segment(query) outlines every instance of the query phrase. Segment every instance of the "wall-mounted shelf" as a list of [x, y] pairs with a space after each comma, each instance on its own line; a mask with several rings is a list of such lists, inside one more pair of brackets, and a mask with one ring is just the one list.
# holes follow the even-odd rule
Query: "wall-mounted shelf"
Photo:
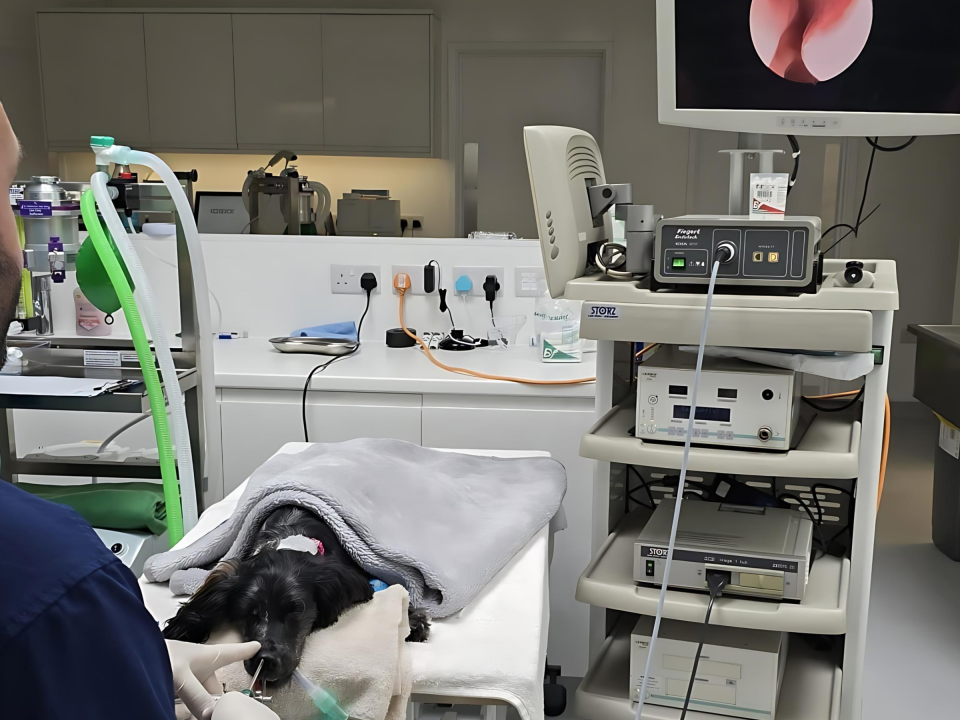
[[[840, 707], [841, 670], [829, 655], [813, 651], [802, 639], [797, 638], [791, 643], [776, 715], [777, 720], [838, 720]], [[607, 720], [635, 720], [636, 706], [629, 698], [629, 671], [630, 633], [637, 619], [632, 616], [624, 616], [618, 623], [613, 633], [606, 641], [576, 693], [574, 703], [574, 713], [580, 717]], [[644, 706], [643, 720], [678, 720], [680, 713], [678, 709], [649, 705]], [[688, 711], [687, 720], [722, 720], [723, 716]]]
[[[766, 476], [820, 479], [847, 479], [859, 477], [861, 423], [843, 415], [818, 414], [812, 421], [796, 449], [786, 452], [775, 452], [692, 447], [687, 468], [694, 471]], [[635, 405], [628, 403], [613, 408], [599, 420], [581, 440], [580, 454], [585, 457], [603, 461], [651, 467], [681, 469], [684, 445], [645, 441], [633, 436], [630, 431], [636, 424]]]
[[[711, 618], [712, 624], [764, 630], [832, 635], [845, 633], [850, 567], [850, 559], [822, 556], [814, 562], [803, 601], [799, 603], [779, 602], [731, 597], [721, 597], [716, 601]], [[658, 587], [638, 586], [633, 581], [634, 542], [649, 517], [648, 511], [640, 509], [624, 517], [604, 543], [579, 580], [576, 599], [590, 605], [639, 614], [655, 615], [660, 592]], [[694, 623], [703, 622], [709, 595], [686, 591], [667, 591], [664, 607], [664, 617]]]

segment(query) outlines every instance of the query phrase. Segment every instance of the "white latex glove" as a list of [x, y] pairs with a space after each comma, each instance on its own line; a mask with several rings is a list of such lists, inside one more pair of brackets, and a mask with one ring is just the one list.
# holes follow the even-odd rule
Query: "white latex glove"
[[[205, 645], [171, 640], [166, 640], [173, 676], [175, 692], [197, 720], [210, 720], [216, 700], [211, 695], [222, 695], [222, 686], [217, 679], [215, 671], [225, 666], [253, 657], [260, 650], [260, 643], [255, 641], [241, 643]], [[270, 717], [259, 715], [245, 715], [240, 717]], [[226, 714], [218, 714], [222, 718], [226, 718]], [[256, 705], [262, 704], [254, 701]]]
[[230, 692], [225, 694], [216, 702], [212, 716], [212, 720], [279, 720], [279, 716], [260, 702], [239, 692]]

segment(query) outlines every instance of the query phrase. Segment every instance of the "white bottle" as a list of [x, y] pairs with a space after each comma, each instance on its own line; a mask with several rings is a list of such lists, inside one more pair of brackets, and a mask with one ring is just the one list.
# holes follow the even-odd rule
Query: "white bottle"
[[112, 334], [112, 326], [105, 322], [106, 315], [92, 304], [83, 294], [79, 287], [73, 292], [76, 311], [76, 331], [79, 336], [106, 336]]

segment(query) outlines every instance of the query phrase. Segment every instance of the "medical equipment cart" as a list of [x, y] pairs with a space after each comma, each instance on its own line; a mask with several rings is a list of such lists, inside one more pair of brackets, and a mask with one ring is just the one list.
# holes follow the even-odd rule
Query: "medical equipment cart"
[[[724, 596], [716, 602], [710, 624], [833, 637], [834, 652], [817, 652], [805, 640], [791, 643], [776, 720], [860, 720], [866, 636], [880, 476], [893, 316], [899, 304], [895, 262], [889, 260], [865, 261], [865, 266], [876, 274], [873, 287], [844, 287], [836, 280], [843, 275], [845, 260], [826, 260], [824, 283], [819, 293], [794, 296], [715, 294], [706, 339], [708, 345], [819, 352], [873, 352], [876, 364], [865, 379], [861, 420], [851, 413], [818, 413], [795, 449], [780, 453], [693, 446], [687, 467], [692, 476], [705, 472], [794, 479], [799, 485], [856, 479], [850, 550], [845, 557], [818, 556], [802, 603], [783, 603]], [[637, 709], [629, 697], [630, 634], [638, 614], [655, 616], [660, 588], [635, 585], [633, 574], [634, 541], [650, 514], [642, 508], [625, 514], [622, 465], [680, 470], [683, 446], [647, 442], [632, 433], [636, 421], [632, 382], [634, 342], [697, 345], [704, 317], [705, 295], [651, 292], [643, 282], [618, 282], [595, 274], [568, 282], [565, 297], [583, 301], [581, 336], [598, 340], [597, 379], [597, 422], [581, 440], [580, 455], [595, 460], [593, 559], [579, 580], [576, 599], [594, 606], [591, 615], [590, 667], [575, 696], [574, 714], [592, 720], [633, 720]], [[702, 624], [709, 598], [706, 594], [668, 590], [663, 617]], [[679, 710], [647, 704], [642, 717], [658, 720], [676, 720]]]
[[[160, 479], [160, 467], [157, 461], [113, 462], [99, 460], [96, 456], [62, 458], [42, 455], [25, 458], [18, 453], [14, 424], [14, 409], [131, 413], [139, 414], [151, 411], [141, 372], [130, 338], [37, 336], [24, 334], [8, 338], [8, 346], [22, 349], [25, 376], [96, 378], [104, 380], [105, 393], [92, 397], [66, 397], [55, 395], [0, 395], [0, 481], [15, 482], [19, 474], [148, 479]], [[219, 443], [219, 417], [204, 419], [202, 398], [203, 392], [201, 367], [214, 360], [203, 356], [198, 336], [197, 304], [190, 257], [183, 228], [168, 189], [161, 183], [130, 183], [125, 196], [137, 199], [134, 208], [141, 217], [175, 217], [181, 348], [174, 352], [174, 361], [184, 398], [191, 443], [192, 461], [200, 511], [223, 498]], [[181, 173], [178, 178], [192, 205], [194, 173]], [[90, 187], [88, 183], [60, 183], [66, 191], [79, 195]], [[66, 269], [74, 269], [75, 254], [66, 257]], [[209, 439], [205, 430], [212, 420], [216, 429]], [[209, 440], [211, 449], [204, 450]]]

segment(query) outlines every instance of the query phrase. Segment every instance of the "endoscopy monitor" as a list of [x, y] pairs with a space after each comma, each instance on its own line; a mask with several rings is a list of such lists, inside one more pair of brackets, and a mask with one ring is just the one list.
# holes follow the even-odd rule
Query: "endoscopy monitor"
[[660, 123], [689, 127], [757, 133], [838, 136], [886, 136], [960, 134], [960, 1], [910, 2], [903, 0], [657, 0], [658, 91]]

